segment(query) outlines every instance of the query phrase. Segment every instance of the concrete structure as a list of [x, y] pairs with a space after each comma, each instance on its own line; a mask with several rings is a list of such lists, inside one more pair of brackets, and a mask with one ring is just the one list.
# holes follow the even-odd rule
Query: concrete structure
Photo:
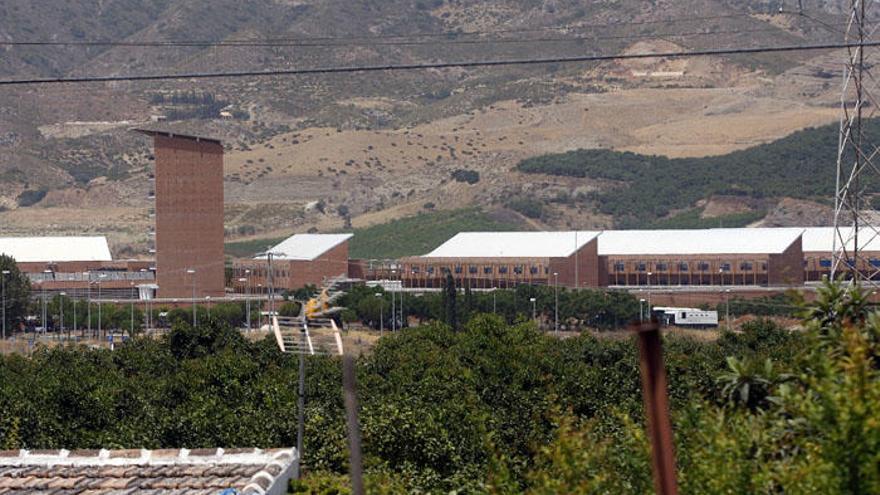
[[600, 276], [602, 286], [689, 285], [795, 286], [803, 284], [802, 228], [744, 228], [736, 229], [605, 231], [599, 238]]
[[[804, 229], [803, 240], [804, 262], [805, 281], [810, 282], [820, 281], [824, 276], [830, 276], [833, 262], [833, 254], [835, 245], [835, 232], [833, 227], [808, 227]], [[859, 241], [861, 258], [859, 262], [860, 269], [867, 278], [880, 279], [880, 238], [874, 236], [870, 229], [860, 230], [860, 237]], [[848, 252], [852, 253], [852, 242], [847, 246]], [[841, 243], [839, 238], [836, 243], [838, 247]], [[848, 234], [843, 237], [848, 238]]]
[[30, 278], [35, 296], [44, 292], [51, 294], [64, 291], [69, 297], [84, 298], [93, 290], [97, 292], [99, 287], [103, 295], [123, 299], [138, 297], [138, 286], [154, 283], [155, 275], [151, 261], [129, 260], [113, 261], [106, 237], [12, 237], [0, 238], [0, 254], [9, 255], [15, 259], [20, 270]]
[[[309, 284], [320, 286], [328, 279], [349, 275], [349, 240], [353, 234], [295, 234], [267, 251], [273, 253], [272, 270], [273, 274], [272, 285], [277, 290], [296, 290]], [[236, 261], [233, 266], [233, 283], [235, 292], [242, 293], [246, 292], [255, 293], [267, 291], [270, 284], [270, 275], [267, 256], [259, 256], [252, 259]]]
[[406, 287], [442, 287], [448, 272], [452, 275], [460, 286], [469, 286], [473, 288], [512, 287], [518, 284], [536, 284], [551, 285], [557, 282], [562, 286], [595, 287], [599, 286], [599, 271], [597, 249], [598, 232], [587, 231], [569, 232], [474, 232], [460, 233], [431, 252], [423, 256], [403, 258], [395, 264], [381, 264], [376, 267], [367, 265], [368, 278], [400, 279]]
[[154, 138], [155, 180], [156, 261], [158, 292], [159, 298], [191, 298], [195, 287], [195, 297], [200, 299], [207, 296], [220, 297], [225, 294], [224, 266], [223, 159], [223, 146], [219, 140], [148, 130], [138, 130]]

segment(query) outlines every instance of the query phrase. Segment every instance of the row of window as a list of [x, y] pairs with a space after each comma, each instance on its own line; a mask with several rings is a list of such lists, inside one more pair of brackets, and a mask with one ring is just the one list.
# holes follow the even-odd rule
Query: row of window
[[[833, 263], [831, 259], [824, 258], [819, 260], [819, 266], [822, 268], [831, 268]], [[880, 259], [874, 258], [867, 260], [871, 266], [875, 268], [880, 268]], [[850, 261], [847, 265], [851, 266], [853, 263]], [[805, 260], [805, 265], [807, 263]]]
[[[252, 267], [254, 268], [233, 268], [233, 276], [236, 278], [243, 278], [249, 275], [256, 277], [268, 278], [269, 270], [266, 268]], [[275, 278], [283, 278], [288, 277], [289, 271], [285, 269], [272, 269]], [[246, 270], [250, 270], [250, 274], [246, 274]]]
[[[549, 274], [549, 268], [536, 266], [515, 265], [511, 266], [503, 265], [499, 266], [487, 265], [482, 266], [470, 265], [466, 266], [456, 265], [451, 268], [447, 267], [436, 267], [429, 265], [424, 268], [426, 274], [432, 275], [437, 272], [445, 274], [450, 272], [458, 275], [466, 273], [472, 275], [477, 275], [481, 273], [484, 275], [491, 275], [495, 273], [502, 274], [513, 273], [519, 275], [526, 273], [533, 275], [545, 274]], [[411, 266], [411, 273], [417, 275], [421, 273], [422, 267], [418, 266]]]
[[[665, 272], [669, 271], [669, 263], [654, 263], [654, 271], [659, 272]], [[739, 265], [739, 271], [754, 271], [754, 266], [752, 262], [741, 262]], [[696, 271], [705, 272], [710, 270], [710, 264], [707, 262], [698, 262], [695, 267]], [[626, 262], [615, 262], [612, 269], [616, 272], [626, 272]], [[731, 272], [733, 265], [729, 261], [718, 265], [720, 271], [725, 272]], [[688, 272], [690, 269], [690, 264], [686, 262], [681, 262], [676, 264], [679, 272]], [[645, 262], [636, 263], [636, 271], [643, 272], [648, 272], [648, 264]], [[767, 269], [767, 264], [762, 262], [761, 266], [763, 271]]]

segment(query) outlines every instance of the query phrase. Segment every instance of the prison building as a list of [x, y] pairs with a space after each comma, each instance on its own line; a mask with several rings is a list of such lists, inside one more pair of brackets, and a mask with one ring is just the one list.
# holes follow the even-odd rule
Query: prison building
[[597, 244], [598, 232], [586, 231], [568, 231], [564, 232], [467, 232], [458, 234], [424, 256], [408, 257], [398, 260], [394, 273], [384, 274], [392, 279], [400, 279], [406, 287], [438, 288], [444, 286], [447, 274], [451, 274], [458, 285], [476, 288], [502, 288], [513, 287], [519, 284], [558, 285], [572, 287], [596, 287], [599, 283]]
[[599, 236], [598, 249], [601, 269], [600, 276], [602, 285], [615, 286], [636, 286], [695, 285], [714, 286], [736, 285], [743, 286], [783, 286], [802, 285], [803, 278], [802, 228], [748, 228], [726, 229], [719, 228], [698, 230], [641, 230], [605, 231]]
[[100, 290], [103, 296], [125, 299], [137, 297], [141, 286], [153, 283], [155, 274], [151, 262], [134, 260], [113, 260], [107, 239], [101, 236], [59, 236], [55, 237], [0, 237], [0, 253], [15, 258], [18, 269], [30, 279], [33, 296], [50, 295], [63, 292], [70, 298], [86, 298], [90, 293], [94, 298]]
[[[272, 254], [272, 286], [277, 290], [295, 290], [311, 284], [319, 287], [329, 280], [338, 277], [348, 277], [349, 261], [349, 243], [353, 234], [295, 234], [267, 251]], [[236, 293], [258, 293], [267, 292], [270, 284], [270, 273], [268, 256], [264, 254], [251, 259], [237, 260], [233, 265], [233, 286]]]
[[[853, 259], [853, 243], [851, 229], [845, 229], [840, 236], [836, 236], [834, 227], [805, 227], [803, 237], [804, 265], [805, 281], [810, 282], [821, 281], [823, 277], [831, 275], [834, 257], [833, 253], [845, 244], [847, 257]], [[866, 276], [876, 279], [880, 279], [880, 238], [875, 233], [880, 227], [859, 228], [859, 237], [860, 255], [858, 261], [859, 270]], [[842, 276], [846, 276], [852, 264], [842, 257], [841, 264], [838, 268]]]
[[223, 165], [223, 146], [219, 140], [152, 130], [137, 130], [153, 138], [155, 162], [155, 242], [158, 294], [159, 298], [191, 298], [195, 292], [196, 298], [225, 296], [224, 258]]

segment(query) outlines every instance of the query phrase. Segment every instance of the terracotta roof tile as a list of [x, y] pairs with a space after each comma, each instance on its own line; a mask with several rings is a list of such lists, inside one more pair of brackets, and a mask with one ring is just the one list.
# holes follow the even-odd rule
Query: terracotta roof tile
[[237, 449], [166, 449], [153, 451], [134, 449], [112, 451], [102, 450], [74, 450], [0, 451], [0, 495], [48, 494], [67, 495], [181, 494], [198, 493], [215, 494], [227, 488], [233, 488], [244, 494], [259, 492], [275, 486], [284, 487], [297, 468], [297, 456], [294, 449], [274, 449], [268, 450], [235, 448]]

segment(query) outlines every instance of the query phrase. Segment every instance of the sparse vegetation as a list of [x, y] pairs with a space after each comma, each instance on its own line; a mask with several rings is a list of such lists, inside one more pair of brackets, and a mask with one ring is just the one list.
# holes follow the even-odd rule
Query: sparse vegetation
[[43, 200], [48, 192], [48, 188], [41, 188], [39, 189], [32, 189], [24, 190], [17, 198], [17, 202], [20, 207], [28, 207], [36, 204]]

